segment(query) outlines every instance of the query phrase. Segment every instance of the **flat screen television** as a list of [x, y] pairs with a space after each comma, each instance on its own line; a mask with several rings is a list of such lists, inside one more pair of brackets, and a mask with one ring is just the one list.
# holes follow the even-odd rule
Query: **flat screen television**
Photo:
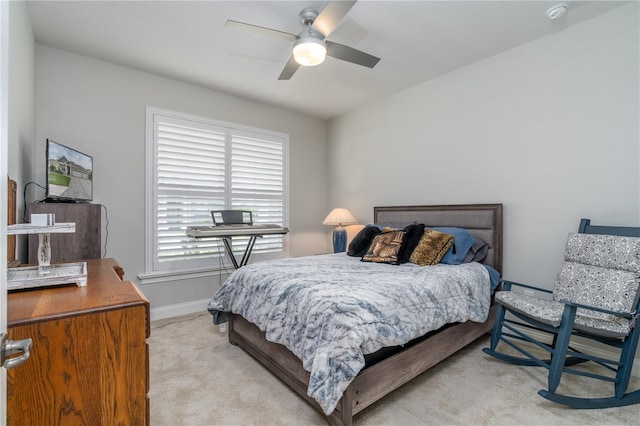
[[47, 138], [46, 147], [46, 161], [47, 165], [46, 182], [46, 202], [90, 202], [93, 198], [93, 157]]

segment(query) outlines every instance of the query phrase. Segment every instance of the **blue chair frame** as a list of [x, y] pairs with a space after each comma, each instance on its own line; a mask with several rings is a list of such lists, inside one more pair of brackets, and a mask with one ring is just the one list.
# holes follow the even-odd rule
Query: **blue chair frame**
[[[631, 392], [627, 392], [640, 334], [640, 325], [634, 327], [624, 339], [603, 337], [573, 329], [577, 308], [584, 308], [640, 321], [640, 300], [636, 306], [633, 314], [621, 313], [561, 300], [565, 305], [559, 327], [554, 327], [499, 305], [489, 347], [482, 350], [486, 353], [505, 362], [526, 366], [539, 366], [548, 369], [548, 390], [539, 390], [538, 395], [554, 402], [575, 408], [590, 409], [625, 406], [640, 403], [640, 389]], [[614, 396], [598, 398], [583, 398], [557, 394], [556, 391], [563, 373], [574, 374], [614, 383]], [[620, 359], [604, 358], [583, 353], [570, 346], [571, 336], [578, 336], [597, 341], [620, 350]], [[614, 235], [640, 237], [640, 228], [630, 227], [592, 226], [589, 219], [582, 219], [578, 231], [580, 233]], [[599, 374], [570, 368], [571, 366], [589, 361], [594, 362], [607, 370], [608, 374]], [[515, 282], [502, 280], [502, 291], [509, 291], [515, 286], [544, 293], [553, 293], [549, 290]], [[551, 354], [549, 359], [541, 359], [519, 344], [520, 341], [527, 342]], [[521, 353], [524, 357], [509, 355], [495, 350], [501, 341]], [[526, 331], [543, 331], [553, 336], [551, 344], [543, 343]], [[504, 318], [507, 311], [517, 319]]]

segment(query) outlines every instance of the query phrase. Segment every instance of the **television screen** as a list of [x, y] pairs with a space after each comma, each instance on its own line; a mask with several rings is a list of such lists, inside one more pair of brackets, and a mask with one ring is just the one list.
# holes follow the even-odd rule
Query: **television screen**
[[47, 151], [46, 149], [47, 169], [46, 196], [49, 201], [74, 201], [83, 202], [92, 201], [93, 179], [93, 158], [85, 154], [49, 139], [47, 139]]

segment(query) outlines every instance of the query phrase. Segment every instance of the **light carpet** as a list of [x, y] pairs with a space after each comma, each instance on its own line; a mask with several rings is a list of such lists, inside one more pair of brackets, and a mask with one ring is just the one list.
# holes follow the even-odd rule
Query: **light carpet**
[[[228, 343], [226, 335], [213, 325], [209, 312], [153, 321], [149, 341], [151, 426], [200, 425], [327, 425], [321, 415], [241, 349]], [[546, 387], [546, 370], [508, 365], [489, 357], [480, 350], [488, 345], [488, 337], [480, 339], [366, 409], [354, 417], [354, 425], [623, 425], [639, 424], [640, 405], [598, 410], [577, 410], [557, 405], [538, 396], [537, 391]], [[604, 389], [609, 395], [612, 385], [572, 375], [564, 375], [558, 393], [579, 392], [582, 396]], [[640, 380], [633, 378], [630, 389], [640, 388]]]

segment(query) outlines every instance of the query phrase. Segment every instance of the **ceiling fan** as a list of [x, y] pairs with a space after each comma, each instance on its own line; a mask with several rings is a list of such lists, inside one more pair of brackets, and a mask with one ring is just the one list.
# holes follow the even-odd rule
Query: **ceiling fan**
[[326, 55], [355, 64], [373, 68], [381, 59], [348, 46], [333, 42], [326, 39], [357, 1], [350, 1], [332, 0], [327, 3], [320, 13], [312, 8], [303, 9], [299, 16], [304, 29], [297, 35], [273, 29], [227, 19], [225, 26], [246, 30], [262, 35], [279, 38], [293, 42], [293, 53], [280, 75], [278, 80], [289, 80], [300, 66], [313, 66], [318, 65], [324, 61]]

